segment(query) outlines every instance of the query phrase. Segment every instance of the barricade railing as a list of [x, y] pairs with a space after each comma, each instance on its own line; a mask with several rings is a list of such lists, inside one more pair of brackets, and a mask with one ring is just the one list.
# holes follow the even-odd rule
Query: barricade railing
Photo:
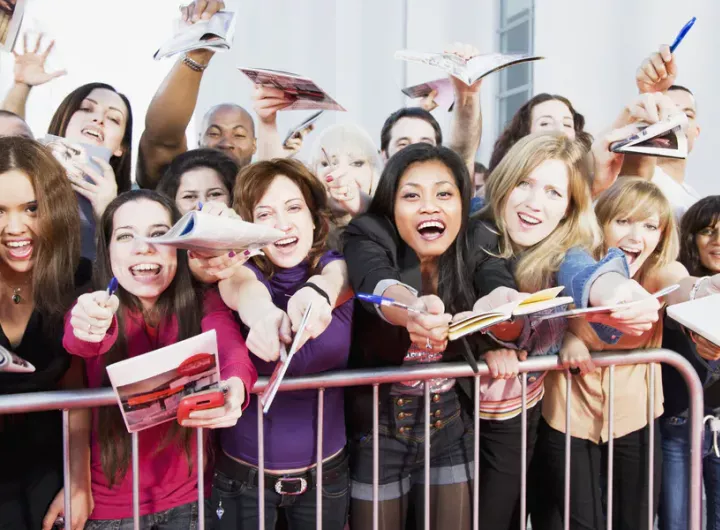
[[[424, 502], [424, 528], [430, 528], [430, 379], [474, 377], [474, 454], [473, 529], [479, 529], [478, 497], [480, 421], [478, 413], [480, 402], [480, 376], [489, 375], [488, 366], [479, 362], [479, 373], [475, 375], [466, 363], [442, 363], [364, 370], [348, 370], [287, 379], [281, 384], [280, 391], [317, 389], [318, 393], [316, 495], [317, 499], [316, 528], [322, 529], [322, 475], [324, 390], [330, 388], [371, 385], [373, 389], [373, 528], [378, 529], [379, 453], [379, 385], [411, 380], [424, 380], [425, 415]], [[614, 366], [665, 363], [677, 368], [689, 389], [690, 469], [688, 499], [689, 505], [687, 526], [688, 530], [700, 530], [702, 521], [701, 500], [701, 482], [703, 415], [703, 387], [692, 365], [677, 353], [662, 348], [592, 355], [595, 367], [609, 367], [609, 428], [607, 482], [607, 529], [612, 530], [613, 490]], [[44, 392], [0, 396], [0, 414], [23, 413], [52, 410], [62, 410], [65, 529], [71, 529], [69, 410], [118, 404], [111, 388]], [[533, 357], [520, 363], [522, 391], [521, 466], [521, 490], [520, 495], [521, 529], [526, 530], [527, 414], [527, 372], [563, 370], [555, 356]], [[566, 396], [564, 528], [569, 530], [570, 498], [570, 420], [572, 375], [567, 371]], [[264, 476], [264, 421], [261, 403], [257, 399], [258, 415], [258, 498], [259, 529], [265, 529]], [[204, 460], [203, 429], [197, 429], [198, 509], [198, 529], [204, 529]], [[138, 434], [132, 433], [133, 506], [134, 528], [140, 530]], [[650, 427], [648, 479], [648, 521], [654, 517], [653, 498], [654, 429]], [[648, 418], [655, 418], [655, 369], [651, 366], [649, 379]], [[267, 384], [267, 378], [260, 378], [252, 393], [261, 393]]]

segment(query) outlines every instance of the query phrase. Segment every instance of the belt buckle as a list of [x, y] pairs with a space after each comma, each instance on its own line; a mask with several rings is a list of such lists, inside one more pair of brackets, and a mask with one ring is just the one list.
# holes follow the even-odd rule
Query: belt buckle
[[275, 487], [276, 494], [293, 496], [300, 495], [306, 492], [307, 488], [307, 480], [302, 477], [287, 477], [276, 480]]

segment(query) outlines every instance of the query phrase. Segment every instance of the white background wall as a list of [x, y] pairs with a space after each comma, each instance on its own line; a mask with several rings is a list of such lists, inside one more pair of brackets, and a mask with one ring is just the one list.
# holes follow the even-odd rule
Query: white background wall
[[[227, 100], [250, 106], [250, 82], [235, 69], [242, 65], [283, 69], [311, 76], [349, 110], [345, 113], [327, 113], [319, 125], [348, 120], [362, 124], [379, 143], [380, 127], [388, 114], [405, 103], [400, 87], [439, 77], [435, 70], [394, 60], [393, 52], [404, 47], [433, 52], [454, 41], [470, 42], [485, 52], [498, 50], [499, 0], [294, 0], [226, 0], [229, 7], [239, 10], [234, 49], [215, 57], [205, 75], [197, 108], [199, 116], [212, 105]], [[712, 94], [720, 82], [720, 70], [713, 68], [714, 50], [720, 49], [720, 32], [715, 31], [715, 21], [720, 20], [720, 3], [712, 0], [682, 3], [675, 0], [606, 0], [599, 2], [568, 0], [535, 0], [535, 51], [549, 58], [535, 65], [535, 92], [550, 91], [568, 96], [588, 120], [588, 130], [598, 133], [635, 94], [634, 72], [641, 59], [662, 42], [669, 42], [690, 16], [698, 16], [698, 22], [677, 52], [681, 82], [696, 91], [703, 130], [690, 161], [690, 182], [703, 193], [720, 193], [720, 179], [714, 177], [711, 153], [720, 140], [720, 130], [712, 131], [720, 112]], [[173, 60], [153, 61], [151, 55], [171, 30], [171, 21], [177, 12], [178, 0], [28, 0], [24, 28], [47, 33], [58, 41], [50, 61], [50, 68], [68, 68], [69, 75], [32, 91], [27, 118], [36, 135], [44, 134], [52, 113], [64, 96], [78, 85], [92, 81], [106, 81], [131, 97], [136, 123], [133, 138], [139, 139], [147, 106]], [[485, 79], [482, 97], [485, 133], [478, 159], [487, 162], [496, 135], [496, 75]], [[12, 80], [12, 56], [4, 52], [0, 58], [0, 93], [5, 93]], [[278, 119], [281, 131], [302, 120], [307, 112], [283, 112]], [[433, 112], [448, 133], [448, 114], [439, 109]], [[197, 136], [194, 122], [188, 131], [192, 146]]]

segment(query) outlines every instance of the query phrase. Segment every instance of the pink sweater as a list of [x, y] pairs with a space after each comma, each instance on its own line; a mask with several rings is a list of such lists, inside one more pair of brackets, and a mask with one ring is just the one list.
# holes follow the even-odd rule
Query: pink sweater
[[[197, 500], [197, 468], [189, 468], [184, 449], [179, 443], [171, 442], [160, 449], [173, 422], [168, 422], [139, 433], [140, 513], [144, 515], [164, 511]], [[207, 291], [204, 300], [204, 315], [201, 322], [202, 332], [215, 329], [217, 334], [220, 372], [222, 381], [237, 375], [243, 382], [247, 392], [244, 407], [249, 403], [249, 393], [257, 379], [257, 372], [250, 358], [238, 325], [231, 312], [222, 301], [215, 288]], [[132, 468], [110, 488], [102, 469], [97, 434], [97, 410], [95, 410], [91, 441], [91, 470], [92, 490], [95, 506], [90, 519], [119, 519], [132, 517]], [[177, 338], [177, 322], [174, 317], [165, 319], [156, 330], [148, 329], [140, 316], [124, 309], [126, 338], [129, 356], [133, 357], [175, 343]], [[115, 320], [101, 343], [91, 343], [75, 338], [67, 314], [63, 345], [68, 352], [86, 358], [86, 370], [89, 388], [102, 387], [105, 371], [102, 357], [111, 347], [119, 335]], [[196, 459], [195, 436], [191, 448], [194, 463]]]

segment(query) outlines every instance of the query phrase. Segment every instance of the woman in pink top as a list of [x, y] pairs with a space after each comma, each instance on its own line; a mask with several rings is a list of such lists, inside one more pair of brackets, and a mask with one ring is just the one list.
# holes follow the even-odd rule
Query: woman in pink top
[[[109, 205], [101, 219], [95, 277], [98, 286], [106, 285], [113, 276], [119, 281], [118, 295], [109, 296], [104, 289], [82, 295], [67, 318], [63, 343], [68, 352], [85, 358], [89, 387], [108, 386], [105, 366], [123, 359], [143, 354], [191, 337], [214, 328], [218, 338], [220, 373], [227, 390], [225, 406], [192, 413], [182, 426], [211, 428], [233, 426], [241, 414], [257, 375], [236, 322], [214, 288], [200, 292], [192, 281], [185, 251], [149, 243], [144, 238], [162, 236], [179, 219], [179, 213], [171, 200], [155, 192], [139, 190], [122, 194]], [[181, 427], [174, 421], [150, 428], [139, 433], [140, 500], [141, 528], [177, 530], [195, 527], [197, 520], [197, 471], [195, 467], [195, 431]], [[132, 499], [131, 440], [117, 407], [104, 407], [94, 413], [91, 441], [91, 480], [94, 509], [85, 529], [132, 528]]]

